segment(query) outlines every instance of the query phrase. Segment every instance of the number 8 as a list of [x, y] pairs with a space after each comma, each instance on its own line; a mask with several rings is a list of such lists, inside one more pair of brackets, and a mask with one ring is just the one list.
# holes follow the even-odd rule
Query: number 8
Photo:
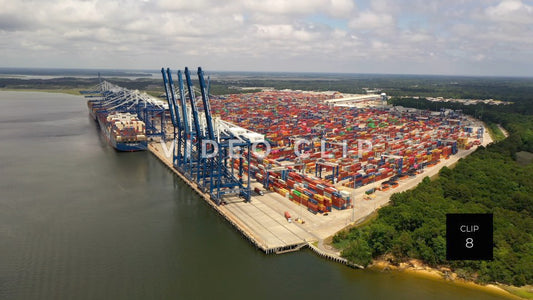
[[474, 242], [473, 238], [467, 238], [466, 241], [466, 245], [465, 243], [466, 248], [473, 248], [474, 244]]

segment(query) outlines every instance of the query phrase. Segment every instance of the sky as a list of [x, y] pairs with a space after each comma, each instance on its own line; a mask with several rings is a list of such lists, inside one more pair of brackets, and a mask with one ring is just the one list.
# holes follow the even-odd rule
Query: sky
[[342, 73], [427, 74], [501, 76], [533, 76], [533, 0], [453, 0], [439, 1], [415, 0], [188, 0], [0, 0], [0, 67], [86, 68], [107, 69], [158, 69], [162, 67], [181, 68], [202, 66], [204, 70], [225, 71], [319, 72]]

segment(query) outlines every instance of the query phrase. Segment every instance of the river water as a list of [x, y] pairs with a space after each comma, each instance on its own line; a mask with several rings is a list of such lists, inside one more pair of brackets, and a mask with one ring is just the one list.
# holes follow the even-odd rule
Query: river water
[[273, 298], [326, 299], [501, 299], [501, 296], [444, 282], [421, 278], [397, 272], [385, 273], [366, 270], [355, 270], [320, 258], [308, 250], [282, 255], [266, 255], [257, 250], [186, 185], [149, 153], [118, 153], [108, 146], [88, 113], [83, 97], [60, 94], [17, 92], [0, 92], [0, 299], [269, 299]]

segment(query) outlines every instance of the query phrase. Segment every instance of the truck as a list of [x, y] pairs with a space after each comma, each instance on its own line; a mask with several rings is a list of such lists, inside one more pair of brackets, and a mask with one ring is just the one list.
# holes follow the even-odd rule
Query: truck
[[290, 213], [287, 211], [285, 211], [284, 215], [288, 222], [291, 223], [292, 221], [292, 219]]
[[264, 193], [260, 188], [256, 187], [254, 188], [254, 192], [258, 194], [259, 195], [263, 196], [264, 194]]

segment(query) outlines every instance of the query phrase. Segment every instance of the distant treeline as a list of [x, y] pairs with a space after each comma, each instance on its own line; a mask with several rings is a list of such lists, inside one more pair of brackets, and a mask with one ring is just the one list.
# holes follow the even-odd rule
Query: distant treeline
[[[272, 74], [250, 73], [215, 73], [210, 82], [212, 95], [219, 95], [245, 92], [232, 87], [271, 87], [277, 89], [295, 89], [313, 91], [337, 91], [345, 93], [364, 93], [368, 89], [386, 93], [390, 96], [447, 97], [451, 98], [494, 99], [514, 102], [530, 98], [533, 93], [533, 78], [477, 77], [444, 76], [399, 75], [357, 74], [318, 74], [276, 73]], [[89, 87], [97, 84], [99, 79], [95, 78], [87, 78], [71, 77], [46, 79], [0, 78], [0, 87], [13, 88], [68, 88]], [[133, 89], [163, 92], [162, 79], [157, 76], [151, 77], [132, 79], [107, 75], [102, 78], [118, 85]]]
[[232, 85], [246, 87], [266, 86], [278, 89], [297, 89], [315, 91], [323, 91], [327, 90], [338, 91], [345, 93], [364, 93], [365, 89], [378, 90], [386, 93], [390, 96], [406, 96], [435, 97], [439, 96], [453, 98], [476, 99], [496, 99], [506, 101], [515, 101], [531, 97], [533, 93], [533, 78], [478, 77], [444, 76], [398, 75], [374, 75], [370, 74], [358, 75], [344, 75], [314, 76], [307, 78], [294, 79], [290, 78], [271, 78], [228, 80], [217, 79], [214, 83], [224, 85]]

